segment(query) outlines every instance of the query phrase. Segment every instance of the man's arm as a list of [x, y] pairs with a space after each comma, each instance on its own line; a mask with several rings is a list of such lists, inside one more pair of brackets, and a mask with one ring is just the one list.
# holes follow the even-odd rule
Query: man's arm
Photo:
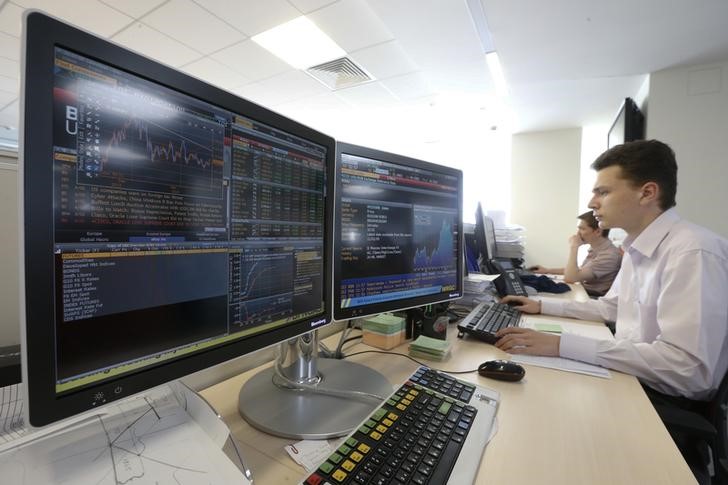
[[570, 283], [580, 282], [591, 279], [594, 277], [593, 273], [589, 267], [579, 268], [577, 262], [579, 247], [585, 243], [577, 233], [569, 238], [569, 252], [566, 265], [563, 273], [565, 282]]

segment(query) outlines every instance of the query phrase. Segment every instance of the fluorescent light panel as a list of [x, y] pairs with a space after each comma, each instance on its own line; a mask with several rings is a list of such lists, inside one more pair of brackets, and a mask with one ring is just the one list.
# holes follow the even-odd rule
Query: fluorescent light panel
[[303, 69], [345, 56], [346, 52], [332, 40], [311, 21], [306, 16], [301, 16], [257, 35], [253, 36], [252, 40], [296, 69]]
[[508, 94], [507, 86], [499, 58], [497, 53], [493, 51], [486, 54], [486, 60], [495, 85], [496, 93], [501, 97], [506, 97]]

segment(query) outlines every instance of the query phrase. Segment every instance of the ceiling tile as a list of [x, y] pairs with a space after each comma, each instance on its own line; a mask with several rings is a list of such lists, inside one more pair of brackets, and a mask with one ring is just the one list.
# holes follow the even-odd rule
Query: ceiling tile
[[224, 22], [196, 4], [189, 0], [172, 0], [142, 18], [142, 22], [162, 32], [188, 46], [207, 54], [236, 43], [244, 39], [244, 35], [234, 29]]
[[243, 74], [252, 81], [262, 80], [281, 73], [291, 69], [290, 66], [271, 54], [251, 40], [244, 41], [212, 54], [211, 57], [231, 68]]
[[0, 91], [12, 93], [18, 94], [19, 90], [19, 79], [15, 79], [7, 77], [0, 75]]
[[301, 15], [299, 11], [293, 7], [285, 0], [238, 0], [234, 1], [224, 0], [193, 0], [198, 4], [248, 36], [252, 36], [288, 21]]
[[333, 3], [338, 0], [289, 0], [289, 2], [297, 8], [302, 13], [306, 14], [319, 9], [323, 7]]
[[336, 3], [314, 12], [306, 16], [309, 18], [347, 52], [351, 52], [366, 47], [393, 39], [392, 35], [385, 25], [369, 7], [365, 0], [341, 0]]
[[24, 8], [36, 8], [103, 37], [109, 37], [133, 21], [130, 17], [96, 0], [12, 0]]
[[415, 72], [400, 76], [394, 77], [381, 81], [382, 85], [400, 100], [410, 100], [419, 98], [433, 94], [433, 91], [425, 76], [420, 72]]
[[129, 48], [137, 51], [147, 56], [172, 66], [178, 67], [201, 57], [202, 54], [184, 45], [162, 33], [139, 22], [136, 22], [113, 37], [113, 40]]
[[378, 80], [380, 80], [407, 73], [417, 70], [417, 66], [408, 56], [400, 44], [394, 40], [359, 50], [350, 54], [350, 57], [363, 67]]
[[363, 109], [371, 109], [383, 107], [392, 107], [398, 103], [398, 100], [378, 82], [371, 82], [366, 84], [336, 91], [335, 94], [346, 102]]
[[293, 70], [270, 78], [263, 81], [248, 84], [240, 87], [233, 90], [235, 93], [252, 100], [267, 107], [271, 107], [298, 99], [325, 93], [329, 91], [327, 88], [301, 71]]
[[11, 60], [6, 58], [0, 57], [0, 75], [11, 78], [15, 79], [19, 79], [20, 75], [20, 65], [18, 61]]
[[136, 19], [140, 18], [167, 0], [99, 0], [99, 1]]
[[19, 61], [20, 57], [20, 39], [16, 37], [0, 32], [0, 56], [8, 58], [14, 60]]
[[12, 3], [6, 2], [0, 9], [0, 31], [7, 33], [16, 37], [20, 37], [22, 29], [22, 14], [24, 9]]
[[216, 86], [229, 90], [247, 83], [250, 81], [246, 77], [213, 59], [206, 57], [188, 64], [182, 68], [184, 71], [205, 81]]

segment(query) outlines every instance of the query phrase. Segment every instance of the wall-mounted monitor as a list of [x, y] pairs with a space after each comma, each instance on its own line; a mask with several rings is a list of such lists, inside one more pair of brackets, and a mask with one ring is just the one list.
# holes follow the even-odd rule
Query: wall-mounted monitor
[[37, 427], [76, 414], [317, 328], [330, 321], [331, 191], [335, 145], [330, 137], [178, 71], [44, 15], [28, 14], [24, 36], [21, 157], [23, 224], [23, 373], [28, 392], [29, 423]]
[[378, 150], [337, 142], [336, 196], [334, 248], [336, 256], [334, 263], [334, 315], [337, 320], [414, 307], [456, 299], [462, 296], [463, 264], [462, 195], [462, 172], [456, 169]]
[[627, 97], [623, 102], [615, 119], [612, 124], [608, 133], [608, 148], [627, 142], [644, 139], [644, 125], [645, 123], [644, 116], [636, 104], [631, 98]]

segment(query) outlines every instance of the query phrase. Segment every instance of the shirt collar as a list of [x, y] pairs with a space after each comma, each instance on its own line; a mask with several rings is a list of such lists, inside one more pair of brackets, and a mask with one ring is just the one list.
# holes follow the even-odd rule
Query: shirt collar
[[634, 239], [626, 238], [623, 245], [626, 250], [635, 250], [646, 257], [650, 258], [661, 242], [667, 235], [671, 229], [681, 218], [673, 207], [660, 215], [653, 221]]

